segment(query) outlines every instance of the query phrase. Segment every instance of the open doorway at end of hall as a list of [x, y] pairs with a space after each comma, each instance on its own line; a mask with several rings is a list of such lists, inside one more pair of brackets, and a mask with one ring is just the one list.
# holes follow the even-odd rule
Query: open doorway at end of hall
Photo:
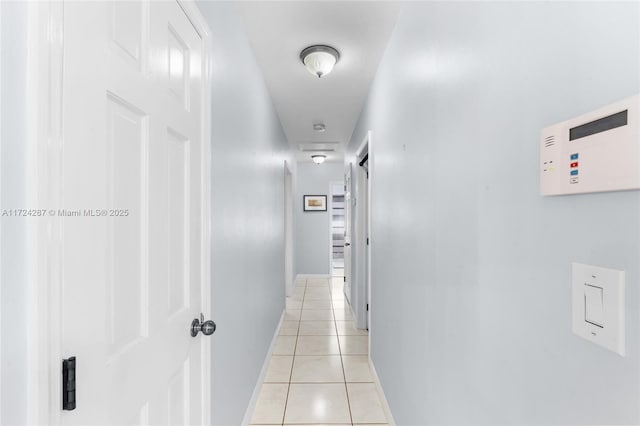
[[344, 276], [344, 249], [345, 227], [345, 199], [344, 182], [335, 181], [330, 183], [330, 248], [330, 272], [335, 281], [338, 279], [342, 280]]

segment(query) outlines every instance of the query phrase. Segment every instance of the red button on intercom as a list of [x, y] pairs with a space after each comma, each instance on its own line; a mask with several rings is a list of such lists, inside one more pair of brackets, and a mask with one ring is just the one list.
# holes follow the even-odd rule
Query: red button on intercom
[[578, 162], [574, 162], [570, 164], [570, 167], [573, 168], [578, 167]]

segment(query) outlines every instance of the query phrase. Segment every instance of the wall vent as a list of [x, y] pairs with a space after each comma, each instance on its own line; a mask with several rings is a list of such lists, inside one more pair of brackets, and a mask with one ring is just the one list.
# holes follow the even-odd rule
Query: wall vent
[[335, 149], [333, 148], [324, 149], [310, 148], [304, 148], [300, 150], [303, 152], [335, 152]]
[[338, 146], [338, 142], [313, 142], [309, 143], [300, 143], [298, 146], [299, 150], [303, 152], [335, 152]]

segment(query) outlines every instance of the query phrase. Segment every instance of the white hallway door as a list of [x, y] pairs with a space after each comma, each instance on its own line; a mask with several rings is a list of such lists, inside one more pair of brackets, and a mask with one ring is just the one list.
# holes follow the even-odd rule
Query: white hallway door
[[[173, 425], [202, 424], [203, 415], [203, 341], [212, 337], [189, 335], [191, 320], [200, 316], [204, 289], [202, 259], [204, 233], [202, 212], [203, 134], [202, 125], [203, 41], [177, 2], [173, 1], [64, 2], [64, 22], [62, 204], [65, 209], [79, 211], [80, 217], [62, 218], [62, 357], [77, 356], [76, 410], [61, 413], [62, 424], [134, 424]], [[87, 216], [85, 211], [93, 209], [93, 214], [106, 216]]]

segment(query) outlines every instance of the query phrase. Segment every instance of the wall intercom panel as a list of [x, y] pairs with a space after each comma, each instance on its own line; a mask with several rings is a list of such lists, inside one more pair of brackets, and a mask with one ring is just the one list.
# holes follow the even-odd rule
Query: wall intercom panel
[[554, 195], [640, 189], [640, 169], [639, 96], [635, 95], [583, 115], [548, 127], [542, 130], [540, 145], [540, 159], [541, 193], [545, 195]]

